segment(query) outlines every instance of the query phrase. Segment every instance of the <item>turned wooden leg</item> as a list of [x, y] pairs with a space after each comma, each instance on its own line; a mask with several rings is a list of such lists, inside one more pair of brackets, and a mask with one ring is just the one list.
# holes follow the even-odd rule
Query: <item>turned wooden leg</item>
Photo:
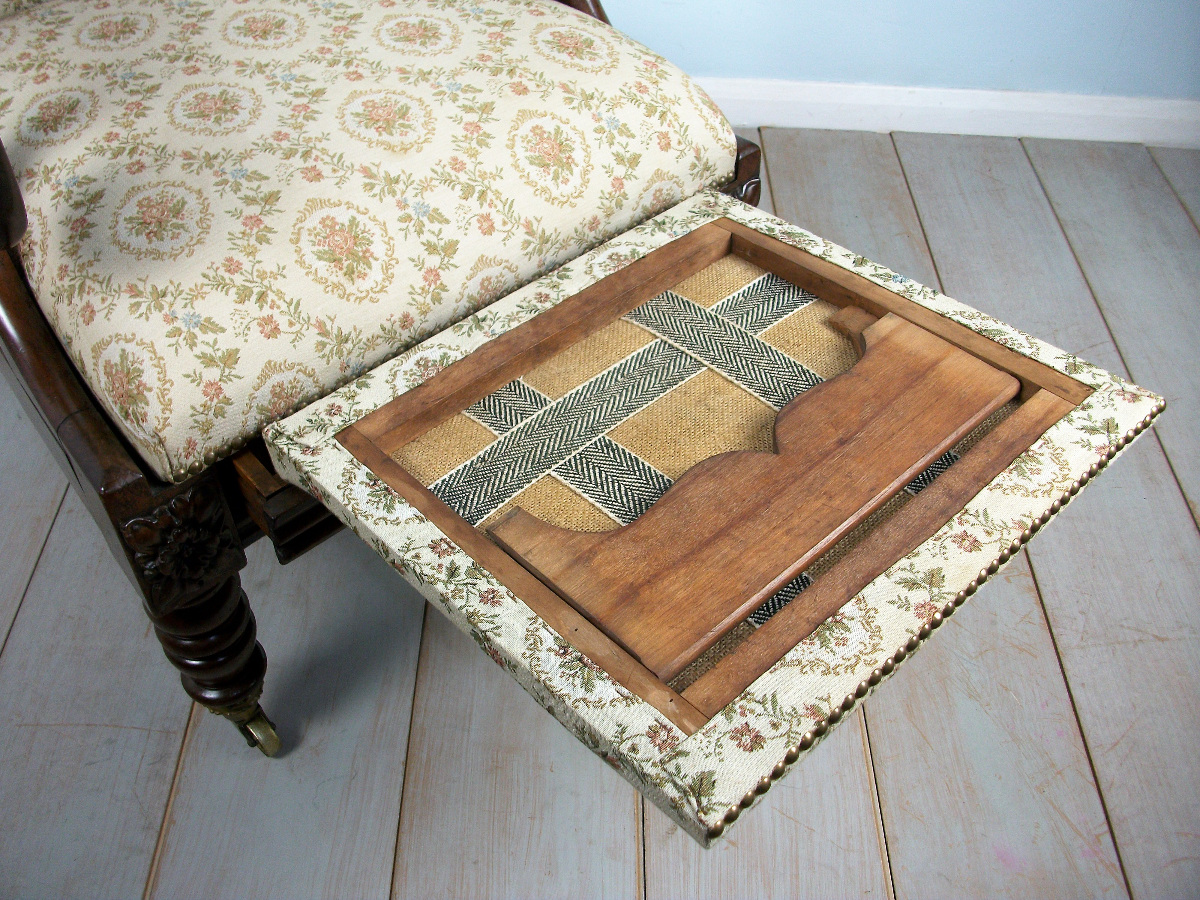
[[192, 698], [210, 710], [231, 720], [250, 744], [271, 757], [281, 746], [274, 727], [259, 704], [266, 668], [266, 655], [256, 640], [256, 624], [238, 574], [247, 562], [216, 479], [209, 478], [185, 485], [151, 513], [130, 519], [121, 527], [122, 536], [146, 601], [144, 605], [168, 660], [180, 671], [183, 687]]

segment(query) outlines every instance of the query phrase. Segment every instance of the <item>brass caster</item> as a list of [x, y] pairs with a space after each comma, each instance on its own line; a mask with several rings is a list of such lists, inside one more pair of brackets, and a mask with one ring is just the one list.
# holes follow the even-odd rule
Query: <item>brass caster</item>
[[281, 748], [281, 742], [274, 725], [259, 705], [250, 719], [238, 727], [250, 746], [256, 747], [267, 757], [274, 757]]

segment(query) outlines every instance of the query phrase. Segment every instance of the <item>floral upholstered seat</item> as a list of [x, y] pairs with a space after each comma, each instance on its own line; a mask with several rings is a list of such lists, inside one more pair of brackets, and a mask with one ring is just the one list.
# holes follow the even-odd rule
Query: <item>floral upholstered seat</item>
[[0, 134], [18, 175], [31, 222], [21, 253], [39, 303], [86, 381], [146, 462], [162, 477], [176, 482], [234, 450], [268, 423], [544, 272], [733, 173], [735, 136], [717, 109], [680, 70], [596, 20], [544, 0], [384, 0], [380, 3], [325, 0], [0, 0]]

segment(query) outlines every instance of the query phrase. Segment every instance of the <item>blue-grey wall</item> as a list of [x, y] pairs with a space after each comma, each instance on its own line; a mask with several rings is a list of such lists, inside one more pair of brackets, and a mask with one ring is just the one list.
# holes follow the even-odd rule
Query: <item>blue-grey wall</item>
[[1200, 99], [1200, 0], [902, 0], [890, 3], [879, 0], [647, 0], [603, 0], [613, 25], [670, 59], [692, 75], [1001, 90], [1042, 91], [1144, 97]]

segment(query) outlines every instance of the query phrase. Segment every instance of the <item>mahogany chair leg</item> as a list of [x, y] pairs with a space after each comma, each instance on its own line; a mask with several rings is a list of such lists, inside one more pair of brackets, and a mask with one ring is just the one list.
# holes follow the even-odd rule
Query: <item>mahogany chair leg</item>
[[202, 478], [188, 484], [148, 514], [131, 518], [121, 526], [121, 534], [145, 599], [144, 606], [169, 661], [180, 671], [183, 686], [188, 695], [211, 711], [230, 719], [250, 745], [272, 757], [281, 747], [275, 728], [259, 704], [266, 668], [266, 655], [256, 639], [256, 624], [238, 574], [247, 561], [224, 498], [214, 478]]

